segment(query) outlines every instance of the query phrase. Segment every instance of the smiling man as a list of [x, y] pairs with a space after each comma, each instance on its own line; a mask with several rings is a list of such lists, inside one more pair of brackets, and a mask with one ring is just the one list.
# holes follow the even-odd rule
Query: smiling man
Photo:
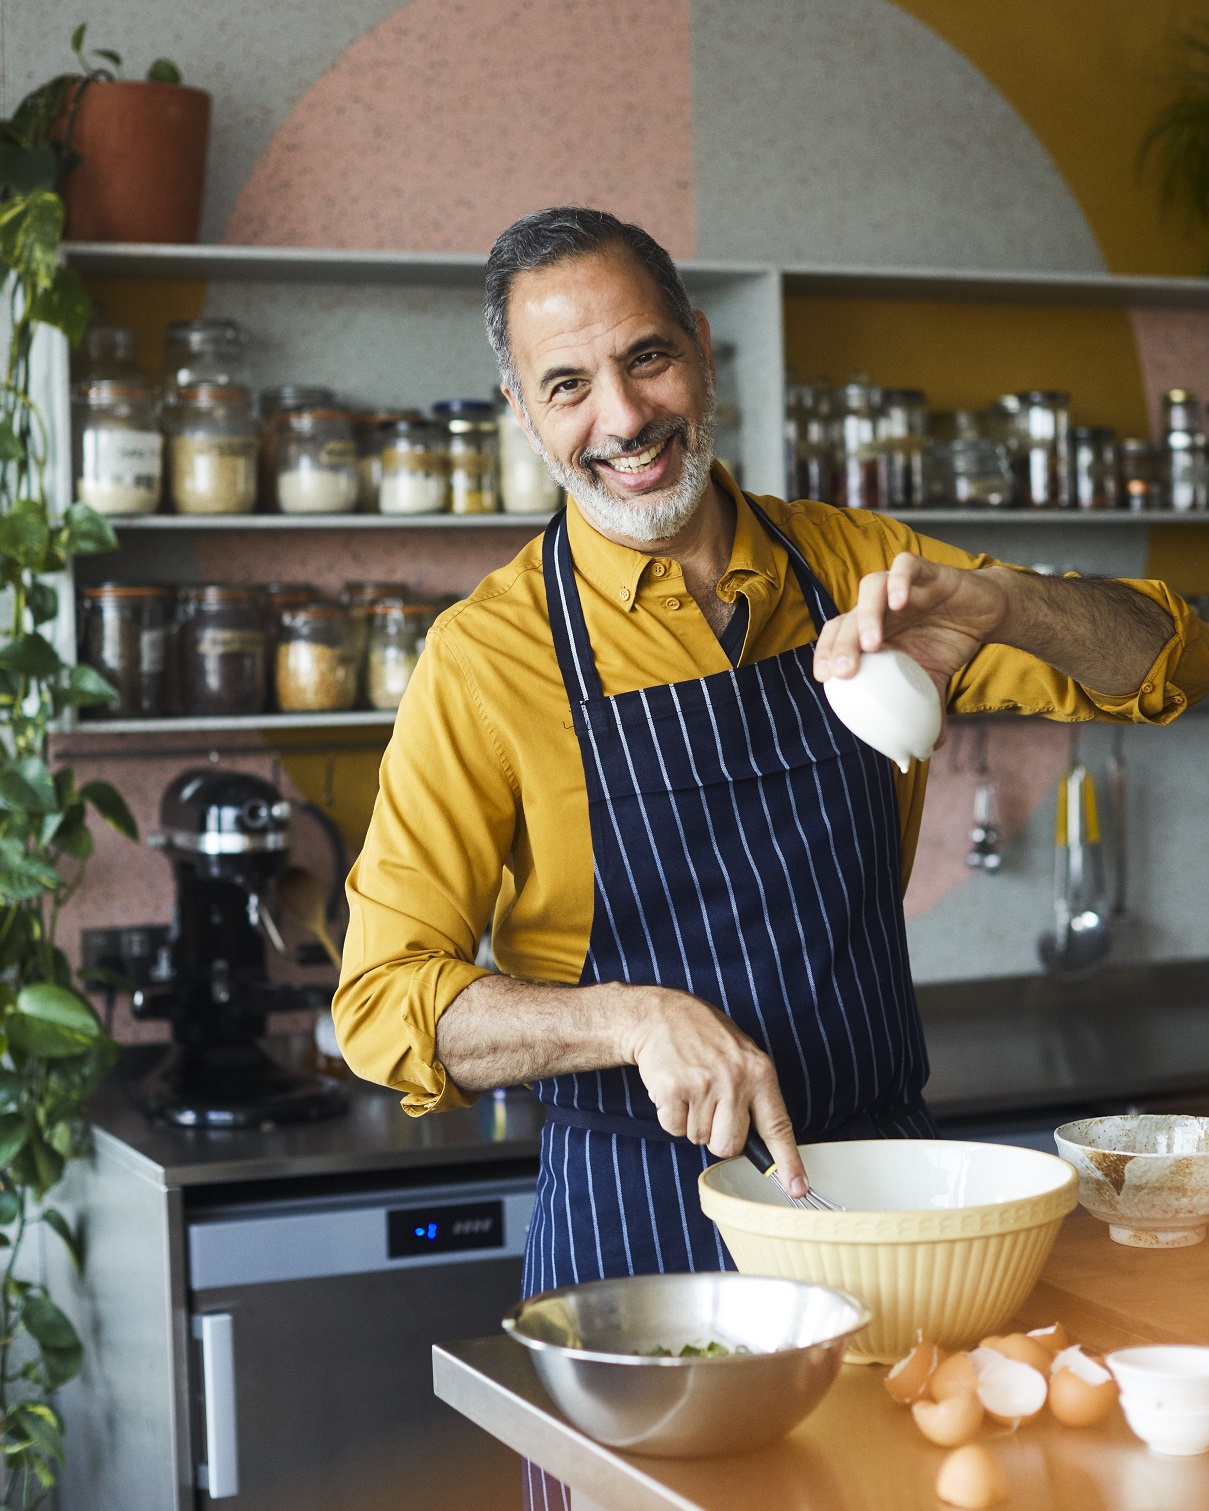
[[[738, 1154], [754, 1123], [791, 1191], [806, 1189], [797, 1143], [808, 1139], [927, 1136], [926, 1056], [909, 974], [902, 900], [920, 819], [927, 768], [901, 774], [837, 722], [819, 686], [822, 676], [852, 674], [862, 653], [892, 643], [915, 657], [937, 681], [952, 712], [1012, 709], [1066, 719], [1168, 722], [1209, 689], [1209, 644], [1189, 608], [1158, 583], [1049, 579], [960, 553], [884, 516], [746, 495], [712, 459], [714, 386], [709, 333], [665, 252], [643, 231], [598, 211], [562, 207], [526, 217], [501, 235], [488, 259], [486, 321], [508, 399], [571, 502], [541, 537], [437, 622], [402, 705], [365, 848], [349, 880], [351, 916], [335, 1013], [343, 1050], [356, 1072], [396, 1088], [414, 1115], [465, 1104], [479, 1089], [529, 1082], [547, 1107], [541, 1173], [526, 1257], [525, 1291], [606, 1275], [728, 1266], [718, 1235], [699, 1210], [695, 1180], [710, 1157]], [[474, 964], [479, 939], [490, 925], [499, 975]]]

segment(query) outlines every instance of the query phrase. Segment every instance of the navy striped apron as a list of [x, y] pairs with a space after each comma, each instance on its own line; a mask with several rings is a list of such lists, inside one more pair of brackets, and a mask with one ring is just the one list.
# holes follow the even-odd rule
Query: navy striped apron
[[[552, 633], [584, 762], [593, 849], [595, 912], [580, 985], [616, 981], [680, 988], [720, 1008], [772, 1058], [798, 1139], [931, 1136], [935, 1130], [921, 1098], [928, 1064], [910, 976], [901, 890], [900, 826], [891, 764], [838, 722], [812, 673], [812, 644], [707, 677], [605, 697], [595, 668], [570, 552], [564, 513], [545, 532], [543, 562]], [[547, 1108], [537, 1199], [525, 1257], [524, 1294], [564, 1284], [624, 1274], [732, 1268], [715, 1227], [699, 1210], [696, 1178], [711, 1158], [705, 1149], [666, 1134], [635, 1067], [620, 1067], [543, 1079], [533, 1088]], [[794, 542], [748, 499], [761, 524], [784, 546], [817, 630], [837, 609]]]

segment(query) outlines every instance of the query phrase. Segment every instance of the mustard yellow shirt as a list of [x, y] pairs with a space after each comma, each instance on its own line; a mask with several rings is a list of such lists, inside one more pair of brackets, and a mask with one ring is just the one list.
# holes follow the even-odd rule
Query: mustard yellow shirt
[[[593, 920], [593, 885], [589, 815], [580, 751], [549, 629], [539, 537], [436, 622], [404, 698], [380, 774], [380, 789], [365, 844], [348, 880], [350, 919], [334, 1013], [341, 1049], [356, 1074], [399, 1090], [404, 1108], [413, 1115], [468, 1103], [435, 1056], [436, 1024], [445, 1007], [484, 970], [474, 963], [478, 943], [490, 922], [496, 963], [514, 976], [568, 983], [579, 981]], [[678, 564], [612, 544], [590, 527], [573, 504], [568, 509], [569, 538], [587, 627], [606, 696], [729, 670], [726, 654], [686, 587]], [[1191, 609], [1159, 582], [1130, 584], [1169, 610], [1176, 628], [1136, 695], [1109, 697], [1087, 690], [1022, 651], [984, 645], [950, 683], [949, 708], [954, 714], [1011, 709], [1068, 721], [1168, 722], [1209, 690], [1209, 638]], [[966, 569], [994, 564], [923, 536], [885, 515], [761, 497], [760, 504], [798, 545], [842, 612], [855, 604], [859, 580], [905, 550]], [[736, 503], [733, 553], [717, 591], [729, 602], [742, 593], [750, 607], [741, 663], [745, 665], [813, 640], [814, 627], [783, 547], [767, 534], [723, 468], [713, 474]], [[916, 763], [897, 782], [903, 845], [903, 886], [908, 880], [922, 813], [927, 766]]]

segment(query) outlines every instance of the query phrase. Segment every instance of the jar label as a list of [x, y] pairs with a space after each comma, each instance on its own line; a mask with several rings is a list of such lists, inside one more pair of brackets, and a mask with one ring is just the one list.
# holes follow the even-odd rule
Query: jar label
[[331, 440], [323, 443], [318, 450], [318, 460], [322, 466], [355, 466], [357, 459], [356, 445], [350, 440]]
[[84, 482], [158, 492], [161, 477], [163, 440], [157, 432], [124, 429], [114, 426], [93, 426], [82, 433], [82, 475]]
[[166, 630], [162, 627], [141, 630], [140, 635], [140, 656], [141, 670], [144, 675], [159, 675], [164, 671], [166, 660]]
[[263, 655], [265, 648], [265, 637], [263, 631], [248, 629], [231, 629], [207, 627], [200, 630], [196, 637], [196, 647], [199, 654], [205, 657], [235, 654]]

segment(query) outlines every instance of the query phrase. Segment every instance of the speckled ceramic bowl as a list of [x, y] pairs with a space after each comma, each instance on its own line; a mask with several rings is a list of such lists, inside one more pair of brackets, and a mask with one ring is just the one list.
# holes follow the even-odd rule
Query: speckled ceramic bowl
[[1058, 1153], [1079, 1172], [1079, 1201], [1093, 1215], [1108, 1224], [1111, 1239], [1133, 1247], [1160, 1248], [1188, 1246], [1203, 1242], [1209, 1222], [1209, 1118], [1181, 1115], [1144, 1115], [1091, 1118], [1063, 1125], [1054, 1132]]

